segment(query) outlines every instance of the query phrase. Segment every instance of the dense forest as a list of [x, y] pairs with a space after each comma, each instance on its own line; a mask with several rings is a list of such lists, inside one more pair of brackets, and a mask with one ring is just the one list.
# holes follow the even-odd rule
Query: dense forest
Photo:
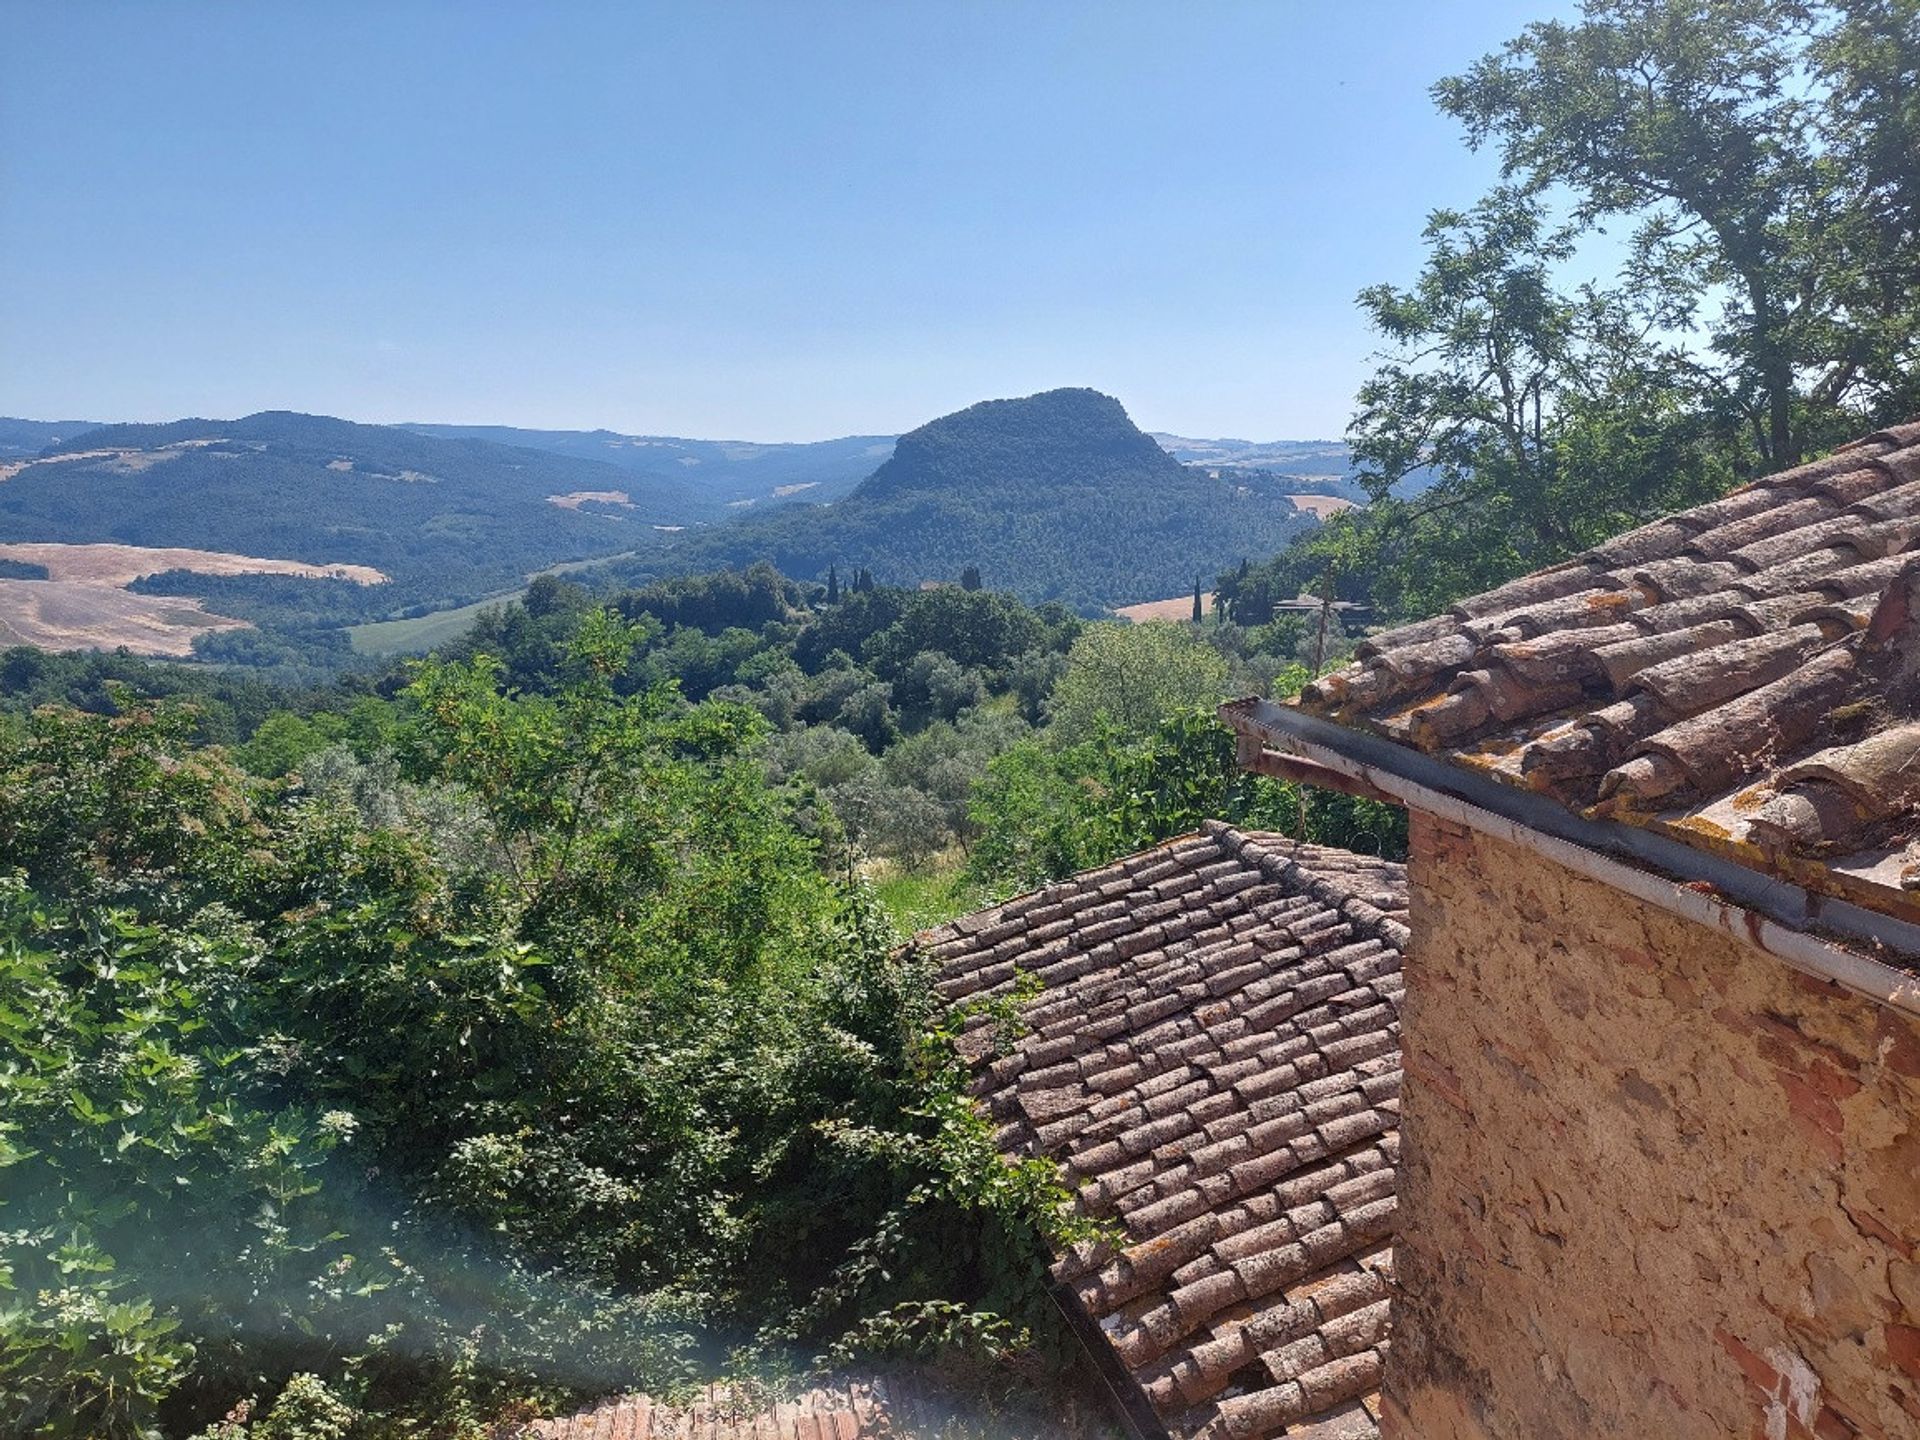
[[[1075, 847], [1064, 838], [1085, 828], [1129, 764], [1152, 752], [1161, 722], [1180, 720], [1160, 743], [1163, 764], [1214, 766], [1182, 816], [1195, 820], [1221, 804], [1240, 816], [1236, 772], [1218, 746], [1197, 747], [1189, 720], [1230, 695], [1286, 689], [1303, 681], [1316, 638], [1298, 617], [1255, 627], [1091, 624], [1059, 604], [1032, 608], [1008, 594], [956, 586], [911, 591], [830, 576], [830, 586], [795, 583], [763, 563], [742, 571], [670, 579], [609, 596], [554, 576], [537, 579], [522, 601], [490, 608], [439, 659], [493, 658], [507, 690], [542, 695], [559, 683], [568, 644], [584, 617], [604, 607], [634, 626], [635, 644], [620, 692], [667, 686], [685, 702], [719, 700], [752, 708], [769, 727], [760, 752], [770, 783], [800, 785], [814, 798], [812, 837], [838, 870], [864, 866], [885, 893], [920, 897], [934, 873], [937, 906], [1054, 877], [1125, 851], [1127, 837], [1174, 832], [1186, 821], [1151, 821]], [[227, 747], [247, 770], [278, 779], [324, 748], [345, 744], [365, 758], [393, 728], [389, 712], [413, 671], [403, 660], [318, 678], [303, 686], [273, 685], [252, 668], [169, 665], [98, 653], [55, 655], [19, 647], [0, 653], [0, 711], [24, 715], [47, 703], [116, 715], [125, 695], [190, 704], [196, 743]], [[993, 767], [1026, 777], [1016, 792], [982, 790]], [[1390, 828], [1360, 843], [1372, 850], [1398, 843]], [[1348, 648], [1336, 623], [1328, 659]]]
[[[280, 687], [241, 667], [154, 665], [119, 656], [0, 651], [0, 1431], [21, 1435], [291, 1440], [506, 1436], [530, 1415], [616, 1388], [669, 1393], [717, 1374], [773, 1389], [846, 1364], [928, 1363], [1025, 1434], [1053, 1434], [1072, 1363], [1044, 1293], [1048, 1247], [1091, 1237], [1047, 1167], [1003, 1165], [955, 1070], [953, 1026], [910, 943], [914, 927], [1216, 819], [1396, 854], [1405, 837], [1392, 812], [1242, 774], [1210, 708], [1226, 693], [1287, 693], [1354, 643], [1337, 617], [1322, 635], [1272, 605], [1303, 590], [1412, 616], [1920, 408], [1920, 0], [1593, 1], [1578, 21], [1537, 25], [1434, 93], [1504, 175], [1492, 195], [1431, 217], [1421, 272], [1359, 297], [1384, 346], [1348, 433], [1371, 503], [1238, 549], [1260, 497], [1213, 479], [1202, 518], [1110, 400], [1074, 391], [949, 418], [912, 435], [832, 528], [804, 508], [741, 527], [754, 551], [698, 574], [542, 578], [435, 656]], [[1133, 627], [1086, 619], [1056, 540], [1069, 520], [1086, 562], [1170, 596], [1194, 582], [1155, 571], [1172, 533], [1221, 570], [1217, 614]], [[1602, 225], [1631, 234], [1619, 272], [1593, 277], [1581, 243]], [[1094, 492], [1130, 507], [1131, 538], [1088, 519]], [[964, 584], [922, 590], [885, 582], [934, 563]], [[1015, 494], [1014, 455], [1050, 482]]]

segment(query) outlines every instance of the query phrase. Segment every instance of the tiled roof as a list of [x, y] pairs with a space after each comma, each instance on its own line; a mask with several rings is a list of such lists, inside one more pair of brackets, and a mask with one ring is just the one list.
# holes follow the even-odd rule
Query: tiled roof
[[786, 1402], [763, 1406], [725, 1386], [713, 1386], [698, 1400], [682, 1405], [663, 1405], [642, 1394], [614, 1397], [567, 1417], [534, 1422], [530, 1432], [540, 1440], [883, 1440], [919, 1434], [938, 1435], [946, 1416], [927, 1405], [912, 1385], [879, 1379], [843, 1383], [824, 1389], [815, 1389]]
[[1820, 459], [1619, 537], [1568, 562], [1462, 602], [1446, 614], [1370, 637], [1354, 663], [1306, 687], [1299, 706], [1556, 800], [1581, 813], [1633, 823], [1886, 913], [1920, 919], [1920, 638], [1912, 613], [1920, 595], [1920, 421], [1877, 433]]
[[1209, 1440], [1285, 1435], [1351, 1440], [1377, 1435], [1377, 1392], [1386, 1344], [1400, 1076], [1397, 1009], [1406, 904], [1403, 866], [1209, 823], [1206, 830], [925, 933], [919, 940], [939, 965], [939, 990], [952, 1002], [1013, 994], [1022, 974], [1043, 987], [1022, 1005], [1023, 1031], [999, 1052], [992, 1020], [976, 1014], [960, 1042], [1004, 1153], [1059, 1161], [1086, 1212], [1118, 1224], [1122, 1245], [1063, 1256], [1054, 1274], [1097, 1324], [1170, 1433]]

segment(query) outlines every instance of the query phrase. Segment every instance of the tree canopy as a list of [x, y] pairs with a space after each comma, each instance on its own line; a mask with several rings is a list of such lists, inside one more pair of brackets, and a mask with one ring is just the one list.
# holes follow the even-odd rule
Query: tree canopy
[[1101, 624], [1086, 628], [1068, 653], [1065, 671], [1052, 691], [1052, 735], [1067, 745], [1091, 738], [1103, 728], [1127, 738], [1142, 738], [1172, 712], [1223, 700], [1229, 666], [1219, 652], [1194, 635], [1189, 628], [1165, 622], [1136, 625]]
[[[1386, 345], [1360, 394], [1349, 435], [1371, 503], [1300, 541], [1291, 572], [1353, 577], [1390, 615], [1414, 615], [1574, 553], [1602, 538], [1920, 409], [1920, 235], [1915, 204], [1920, 132], [1911, 97], [1920, 78], [1920, 11], [1914, 0], [1756, 0], [1592, 0], [1578, 21], [1535, 23], [1499, 51], [1433, 89], [1439, 106], [1462, 123], [1468, 145], [1499, 154], [1502, 182], [1478, 202], [1429, 217], [1426, 264], [1410, 284], [1370, 286], [1359, 301]], [[1625, 227], [1618, 263], [1601, 267], [1598, 236]]]

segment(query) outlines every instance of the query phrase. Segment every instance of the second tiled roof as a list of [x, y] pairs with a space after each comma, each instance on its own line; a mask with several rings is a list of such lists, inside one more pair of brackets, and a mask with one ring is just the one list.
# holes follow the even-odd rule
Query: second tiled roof
[[534, 1422], [529, 1428], [533, 1440], [896, 1440], [902, 1436], [941, 1434], [945, 1417], [931, 1412], [911, 1385], [881, 1380], [840, 1382], [828, 1388], [811, 1390], [786, 1401], [766, 1404], [723, 1385], [712, 1386], [697, 1399], [678, 1405], [663, 1404], [642, 1393], [611, 1397], [573, 1415]]
[[1406, 904], [1402, 866], [1212, 824], [1204, 831], [926, 933], [920, 940], [941, 966], [940, 990], [953, 1002], [1013, 994], [1023, 973], [1041, 988], [1022, 1005], [1023, 1032], [1003, 1054], [984, 1015], [963, 1034], [963, 1047], [1004, 1153], [1058, 1160], [1087, 1212], [1118, 1224], [1122, 1244], [1064, 1256], [1055, 1272], [1093, 1319], [1172, 1433], [1218, 1440], [1285, 1435], [1350, 1440], [1376, 1435], [1377, 1387], [1386, 1344], [1400, 1073], [1397, 1012]]

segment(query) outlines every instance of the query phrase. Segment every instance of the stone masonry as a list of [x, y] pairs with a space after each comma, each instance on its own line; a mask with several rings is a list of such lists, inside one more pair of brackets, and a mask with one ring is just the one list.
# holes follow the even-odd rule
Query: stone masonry
[[1383, 1431], [1391, 1440], [1786, 1440], [1920, 1437], [1920, 1021], [1800, 974], [1745, 942], [1645, 906], [1537, 855], [1415, 812], [1410, 873], [1413, 936], [1403, 1013], [1406, 1079], [1395, 1320]]

